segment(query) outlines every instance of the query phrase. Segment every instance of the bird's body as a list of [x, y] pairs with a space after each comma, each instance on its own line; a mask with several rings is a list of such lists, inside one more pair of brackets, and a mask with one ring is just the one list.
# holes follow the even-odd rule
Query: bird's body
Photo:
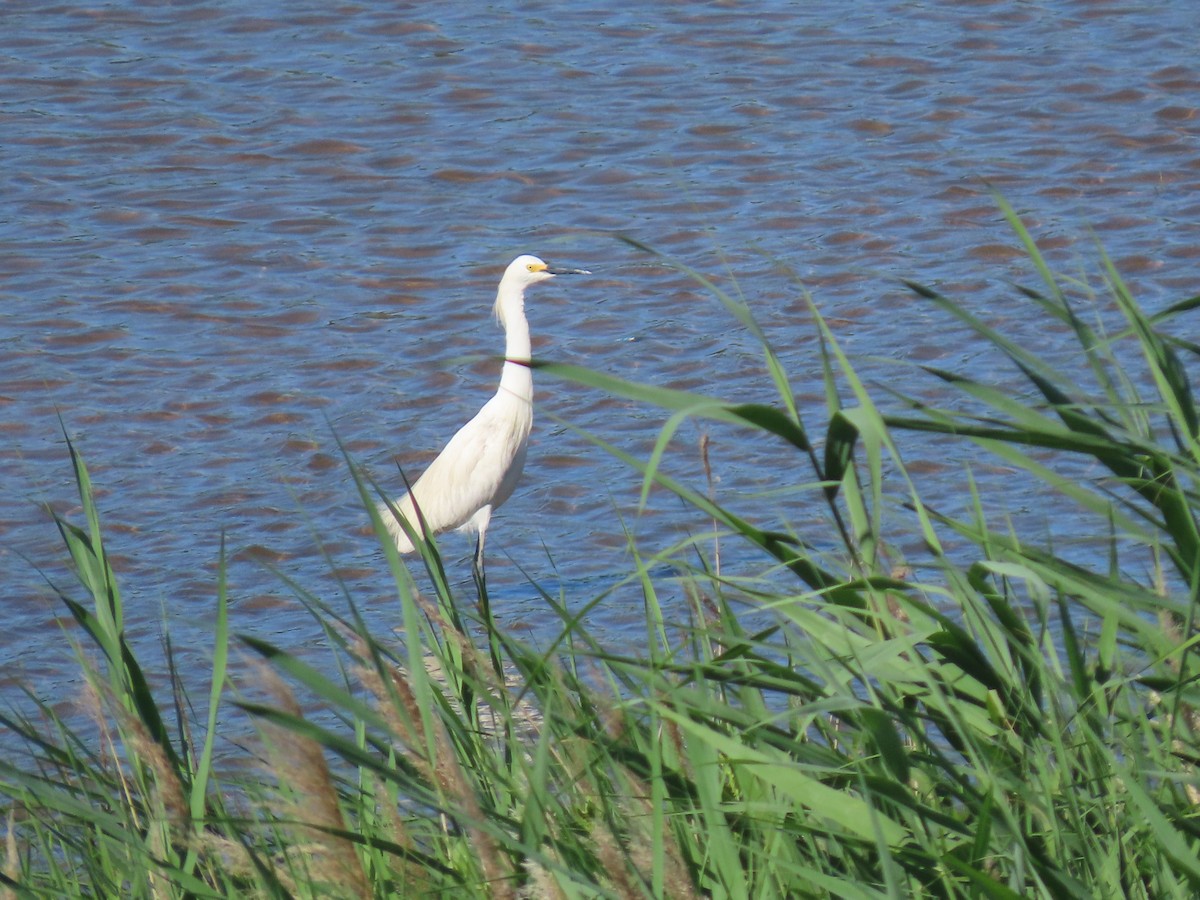
[[414, 543], [397, 517], [402, 517], [417, 536], [455, 530], [478, 534], [475, 558], [476, 570], [482, 575], [484, 539], [492, 513], [511, 496], [523, 470], [532, 423], [533, 382], [530, 364], [531, 346], [529, 329], [523, 306], [526, 287], [559, 274], [588, 274], [582, 270], [554, 269], [535, 256], [520, 256], [507, 267], [498, 289], [495, 312], [506, 334], [505, 360], [498, 391], [468, 423], [461, 427], [393, 510], [387, 503], [380, 504], [380, 515], [401, 554], [415, 550]]
[[[403, 498], [396, 505], [396, 511], [420, 534], [421, 526], [416, 513], [418, 507], [428, 533], [434, 534], [457, 529], [470, 533], [485, 533], [492, 511], [510, 497], [523, 470], [532, 422], [532, 406], [525, 397], [514, 394], [497, 393], [471, 420], [458, 431]], [[380, 510], [400, 553], [412, 552], [415, 547], [397, 519], [384, 504]]]

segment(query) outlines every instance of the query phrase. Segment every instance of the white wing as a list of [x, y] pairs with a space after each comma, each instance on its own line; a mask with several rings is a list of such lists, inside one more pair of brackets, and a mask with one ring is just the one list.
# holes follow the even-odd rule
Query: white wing
[[[471, 518], [483, 507], [496, 508], [511, 495], [523, 468], [532, 420], [532, 413], [529, 402], [502, 390], [482, 408], [479, 413], [459, 430], [397, 505], [398, 512], [419, 532], [420, 526], [414, 507], [414, 499], [428, 530], [434, 534], [469, 525]], [[413, 545], [384, 504], [379, 510], [401, 553], [411, 552]]]

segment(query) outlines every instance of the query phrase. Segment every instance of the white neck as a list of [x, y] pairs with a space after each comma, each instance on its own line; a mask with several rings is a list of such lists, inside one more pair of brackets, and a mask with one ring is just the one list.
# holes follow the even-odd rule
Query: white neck
[[506, 334], [505, 360], [499, 388], [508, 391], [530, 402], [533, 397], [532, 374], [529, 364], [531, 357], [531, 338], [524, 310], [524, 290], [502, 287], [497, 296], [496, 313]]

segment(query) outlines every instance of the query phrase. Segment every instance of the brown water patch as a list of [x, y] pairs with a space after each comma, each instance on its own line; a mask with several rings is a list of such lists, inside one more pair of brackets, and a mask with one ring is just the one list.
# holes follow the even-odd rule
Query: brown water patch
[[[484, 182], [495, 180], [503, 177], [497, 173], [460, 169], [441, 169], [432, 173], [430, 177], [437, 180], [451, 183], [466, 184]], [[533, 180], [523, 176], [517, 176], [522, 182], [528, 184]]]
[[[63, 325], [56, 327], [52, 333], [45, 335], [42, 339], [46, 345], [54, 347], [71, 347], [88, 346], [120, 340], [127, 337], [127, 332], [120, 328], [102, 328], [90, 329], [82, 327], [77, 323], [72, 324], [63, 323]], [[63, 327], [79, 327], [79, 331], [63, 332]]]
[[1126, 274], [1143, 274], [1159, 270], [1163, 265], [1162, 260], [1144, 255], [1139, 254], [1120, 257], [1114, 263], [1119, 273]]
[[306, 464], [309, 469], [315, 471], [325, 471], [337, 468], [341, 465], [342, 461], [340, 458], [324, 453], [315, 453], [309, 459]]
[[1155, 113], [1156, 117], [1165, 121], [1177, 123], [1182, 122], [1191, 122], [1197, 119], [1198, 110], [1196, 107], [1178, 106], [1168, 106], [1159, 110]]
[[1166, 256], [1176, 259], [1193, 259], [1200, 258], [1200, 241], [1190, 244], [1167, 246], [1163, 251]]
[[313, 157], [337, 156], [362, 153], [368, 150], [366, 146], [349, 141], [330, 138], [323, 138], [304, 141], [290, 146], [286, 152], [295, 155]]
[[850, 122], [850, 127], [854, 130], [873, 135], [884, 136], [892, 134], [894, 130], [892, 125], [881, 120], [875, 119], [857, 119]]
[[[242, 614], [258, 612], [268, 613], [295, 612], [298, 603], [293, 599], [275, 594], [259, 594], [237, 599], [236, 610]], [[268, 554], [266, 561], [272, 562]]]
[[312, 453], [318, 450], [321, 445], [310, 439], [291, 438], [284, 442], [280, 449], [284, 452], [302, 454]]
[[985, 244], [970, 248], [968, 252], [971, 257], [985, 261], [1005, 261], [1025, 256], [1025, 251], [1018, 247], [1000, 244]]

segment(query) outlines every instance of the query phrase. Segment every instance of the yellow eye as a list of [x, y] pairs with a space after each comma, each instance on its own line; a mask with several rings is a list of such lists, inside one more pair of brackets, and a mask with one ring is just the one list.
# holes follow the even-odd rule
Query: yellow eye
[[532, 272], [536, 271], [536, 267], [535, 265], [531, 263], [532, 264], [527, 264], [527, 270], [531, 272]]

